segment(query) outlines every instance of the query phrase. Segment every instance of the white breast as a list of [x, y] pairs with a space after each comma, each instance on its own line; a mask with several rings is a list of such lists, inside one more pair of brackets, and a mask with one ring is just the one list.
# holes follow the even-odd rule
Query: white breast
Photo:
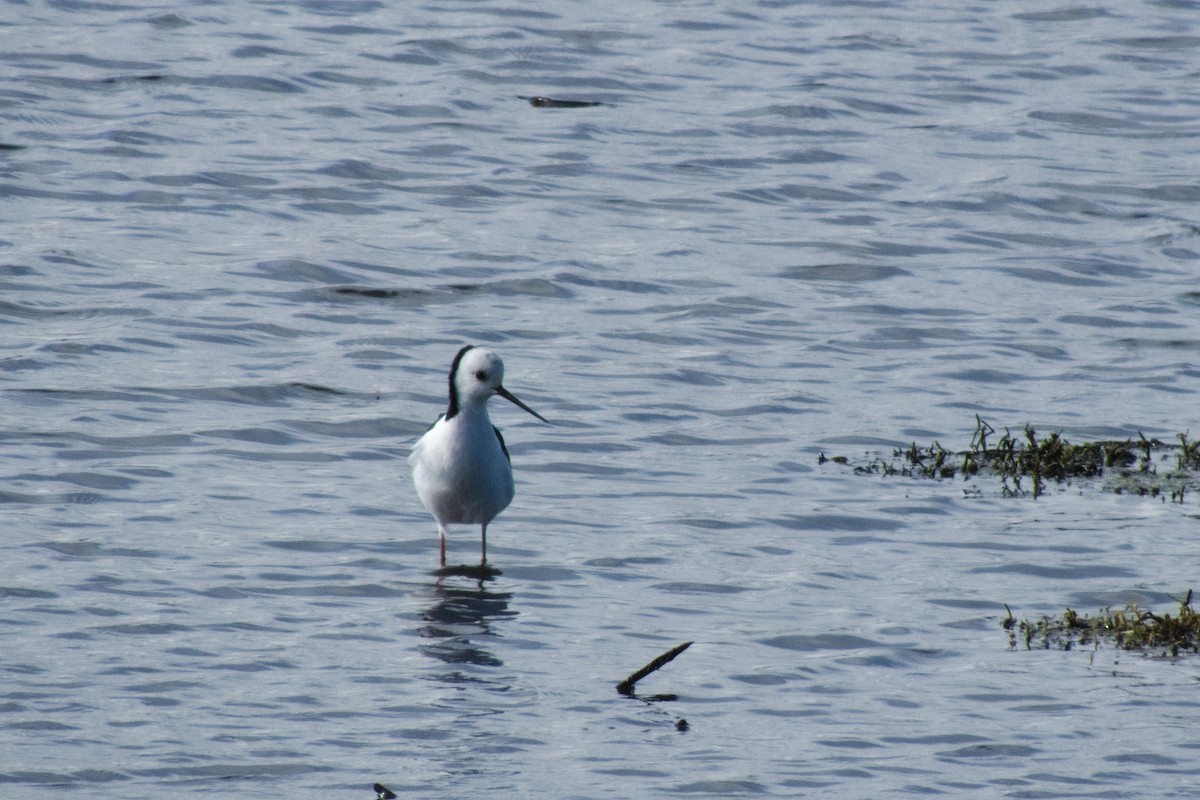
[[465, 523], [483, 524], [489, 522], [508, 506], [515, 494], [511, 468], [489, 419], [486, 414], [462, 412], [449, 421], [441, 419], [417, 442], [409, 458], [418, 495], [425, 506], [442, 524]]

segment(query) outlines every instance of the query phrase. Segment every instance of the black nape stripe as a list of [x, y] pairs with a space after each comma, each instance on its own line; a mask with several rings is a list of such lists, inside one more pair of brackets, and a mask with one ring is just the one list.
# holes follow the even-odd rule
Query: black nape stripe
[[444, 420], [449, 420], [456, 416], [460, 409], [459, 400], [457, 394], [455, 378], [461, 361], [467, 352], [473, 349], [475, 345], [465, 345], [458, 352], [454, 358], [451, 365], [449, 375], [449, 403], [447, 411], [444, 416]]

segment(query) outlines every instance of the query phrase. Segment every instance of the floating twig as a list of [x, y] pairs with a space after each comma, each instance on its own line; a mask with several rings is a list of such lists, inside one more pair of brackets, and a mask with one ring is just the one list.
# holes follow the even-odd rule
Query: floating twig
[[597, 101], [585, 101], [554, 98], [542, 96], [534, 96], [530, 97], [518, 96], [522, 99], [528, 100], [532, 106], [546, 108], [583, 108], [600, 106], [604, 104]]
[[639, 670], [629, 676], [624, 680], [616, 685], [617, 692], [631, 697], [634, 693], [634, 686], [638, 681], [661, 668], [687, 649], [693, 642], [689, 641], [683, 643], [660, 655]]

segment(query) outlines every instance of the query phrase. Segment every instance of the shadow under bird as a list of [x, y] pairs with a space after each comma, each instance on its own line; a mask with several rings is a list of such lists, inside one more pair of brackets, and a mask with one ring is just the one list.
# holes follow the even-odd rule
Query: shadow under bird
[[500, 358], [488, 349], [467, 345], [458, 351], [452, 362], [449, 375], [449, 404], [447, 410], [416, 443], [409, 458], [417, 494], [438, 524], [441, 549], [441, 564], [445, 566], [447, 526], [451, 524], [481, 524], [481, 566], [487, 564], [487, 528], [489, 523], [511, 503], [515, 492], [510, 457], [499, 429], [493, 425], [488, 415], [487, 402], [493, 395], [503, 397], [543, 422], [549, 422], [503, 387], [504, 365]]

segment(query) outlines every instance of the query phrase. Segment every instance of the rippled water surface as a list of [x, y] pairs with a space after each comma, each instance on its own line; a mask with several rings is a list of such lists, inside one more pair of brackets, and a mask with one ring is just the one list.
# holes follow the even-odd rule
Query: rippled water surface
[[[1195, 797], [1197, 664], [1113, 652], [1010, 650], [1000, 619], [1137, 603], [1165, 609], [1197, 581], [1197, 506], [1111, 494], [1094, 483], [1059, 487], [1040, 499], [1002, 497], [998, 485], [859, 476], [820, 452], [862, 460], [915, 440], [965, 448], [976, 418], [1084, 439], [1194, 432], [1200, 370], [1200, 7], [1185, 0], [1081, 5], [1007, 2], [121, 3], [9, 3], [0, 32], [0, 667], [0, 796], [368, 798], [377, 780], [406, 797]], [[465, 341], [491, 345], [507, 359], [507, 386], [555, 424], [493, 402], [516, 466], [518, 497], [488, 533], [495, 580], [436, 576], [437, 530], [412, 491], [404, 455], [442, 408], [449, 358]], [[618, 696], [614, 683], [682, 641], [696, 644], [638, 687], [642, 695], [677, 694], [662, 703]], [[479, 532], [459, 527], [449, 542], [454, 564], [477, 559]], [[570, 108], [528, 102], [532, 96], [600, 103]]]

